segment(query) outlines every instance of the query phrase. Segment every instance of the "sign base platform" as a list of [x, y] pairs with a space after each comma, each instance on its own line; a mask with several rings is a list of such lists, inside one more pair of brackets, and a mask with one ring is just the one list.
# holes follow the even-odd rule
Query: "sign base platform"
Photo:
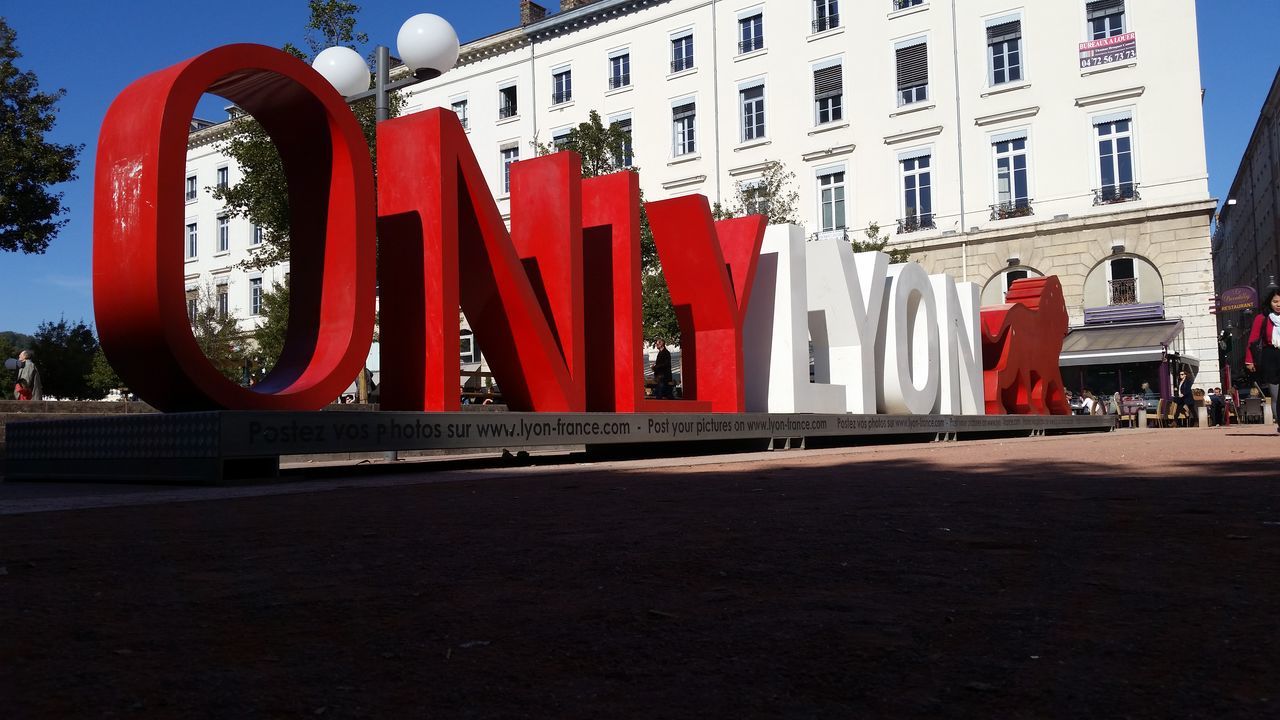
[[593, 452], [676, 456], [696, 452], [789, 449], [901, 438], [932, 440], [1110, 431], [1115, 425], [1111, 416], [1005, 415], [1001, 416], [718, 413], [630, 414], [584, 413], [239, 412], [228, 411], [100, 417], [11, 423], [7, 429], [6, 480], [207, 484], [264, 481], [277, 476], [281, 456], [420, 450], [534, 448], [544, 446], [582, 445]]

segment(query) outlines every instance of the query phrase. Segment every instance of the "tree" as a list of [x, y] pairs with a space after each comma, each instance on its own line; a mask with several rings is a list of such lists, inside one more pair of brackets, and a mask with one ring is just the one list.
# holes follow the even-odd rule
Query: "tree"
[[289, 290], [287, 285], [275, 282], [269, 291], [263, 294], [260, 315], [262, 321], [252, 333], [256, 346], [255, 354], [259, 359], [261, 372], [268, 373], [273, 369], [281, 353], [286, 339], [289, 308]]
[[910, 249], [902, 247], [887, 248], [889, 240], [887, 235], [881, 237], [879, 225], [873, 221], [868, 227], [865, 233], [867, 241], [849, 240], [854, 252], [882, 251], [888, 253], [890, 257], [890, 262], [895, 264], [908, 262], [910, 254]]
[[[616, 124], [604, 125], [599, 112], [591, 110], [587, 121], [579, 124], [553, 145], [541, 143], [535, 138], [531, 143], [536, 155], [540, 156], [563, 150], [573, 151], [581, 156], [583, 178], [591, 178], [626, 170], [638, 173], [639, 167], [627, 164], [631, 154], [631, 136]], [[662, 272], [642, 194], [640, 220], [642, 278], [642, 334], [648, 341], [662, 338], [678, 346], [680, 338], [680, 328], [670, 299], [669, 290]]]
[[62, 89], [49, 93], [40, 92], [37, 76], [32, 72], [20, 72], [15, 65], [21, 55], [15, 48], [16, 32], [0, 16], [0, 251], [17, 251], [36, 254], [43, 253], [55, 235], [69, 221], [58, 218], [65, 213], [61, 193], [49, 193], [48, 186], [76, 179], [77, 157], [84, 145], [61, 145], [46, 141], [45, 136], [55, 125], [56, 102], [66, 93]]
[[92, 329], [82, 320], [72, 325], [62, 318], [56, 323], [46, 321], [39, 326], [34, 336], [31, 349], [41, 377], [44, 395], [48, 398], [60, 398], [77, 400], [101, 398], [88, 380], [93, 367], [93, 360], [99, 349], [99, 345]]
[[124, 384], [108, 361], [100, 346], [93, 358], [90, 371], [86, 381], [95, 399], [106, 397], [111, 391], [123, 388]]
[[195, 312], [190, 320], [195, 341], [211, 364], [225, 377], [235, 382], [241, 382], [243, 374], [243, 362], [248, 355], [244, 336], [239, 330], [235, 319], [230, 313], [224, 314], [217, 307], [215, 291], [207, 285], [198, 291]]
[[[279, 153], [267, 133], [251, 116], [243, 115], [235, 119], [232, 135], [219, 149], [233, 159], [241, 169], [242, 179], [234, 185], [207, 188], [213, 197], [223, 201], [229, 215], [246, 218], [262, 230], [263, 246], [243, 263], [245, 267], [260, 270], [288, 260], [290, 221], [287, 182]], [[360, 9], [357, 4], [338, 0], [309, 0], [310, 18], [306, 28], [305, 43], [313, 56], [326, 47], [341, 45], [355, 49], [368, 41], [367, 35], [356, 30], [356, 15]], [[361, 125], [376, 167], [376, 101], [370, 98], [353, 104], [352, 109]], [[390, 103], [390, 112], [393, 117], [404, 107], [404, 100], [397, 95]], [[285, 44], [284, 51], [305, 60], [309, 55], [292, 44]]]
[[[0, 363], [7, 359], [16, 358], [21, 350], [31, 348], [33, 344], [33, 338], [27, 335], [10, 331], [0, 332]], [[2, 394], [5, 388], [0, 385], [0, 394]]]
[[791, 185], [796, 176], [794, 172], [788, 172], [781, 161], [769, 161], [765, 166], [759, 179], [738, 183], [734, 195], [726, 204], [716, 203], [713, 209], [713, 216], [718, 220], [755, 214], [762, 214], [768, 217], [768, 224], [800, 224], [796, 211], [799, 195]]

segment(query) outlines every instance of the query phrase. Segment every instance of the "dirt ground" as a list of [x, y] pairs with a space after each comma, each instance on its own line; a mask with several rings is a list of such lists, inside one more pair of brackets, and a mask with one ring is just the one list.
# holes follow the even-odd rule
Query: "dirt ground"
[[401, 475], [395, 483], [366, 487], [314, 484], [284, 494], [37, 513], [12, 504], [0, 520], [0, 710], [4, 718], [1080, 718], [1280, 718], [1280, 435], [1260, 429], [1178, 429], [1070, 437], [777, 453], [773, 455]]

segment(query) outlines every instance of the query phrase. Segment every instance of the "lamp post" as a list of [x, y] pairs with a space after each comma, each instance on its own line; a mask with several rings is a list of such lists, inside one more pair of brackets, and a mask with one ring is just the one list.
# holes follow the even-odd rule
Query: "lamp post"
[[439, 16], [427, 12], [411, 16], [401, 27], [397, 36], [397, 50], [402, 60], [411, 70], [411, 75], [393, 83], [390, 79], [391, 60], [389, 47], [378, 45], [375, 52], [374, 88], [370, 89], [370, 73], [364, 59], [354, 50], [342, 46], [328, 48], [317, 55], [312, 66], [324, 77], [351, 103], [371, 97], [376, 97], [376, 121], [381, 122], [389, 118], [389, 98], [391, 93], [439, 76], [453, 67], [459, 55], [459, 42], [456, 32], [448, 22]]
[[[411, 70], [411, 75], [394, 83], [390, 81], [391, 60], [389, 47], [378, 45], [375, 51], [374, 87], [370, 89], [370, 73], [365, 60], [354, 50], [341, 46], [327, 48], [317, 55], [312, 65], [350, 104], [372, 97], [376, 98], [376, 122], [388, 120], [391, 93], [437, 77], [453, 68], [457, 61], [460, 47], [456, 32], [448, 21], [432, 13], [421, 13], [411, 17], [403, 23], [397, 35], [397, 50], [402, 61]], [[368, 401], [368, 370], [363, 366], [356, 382], [358, 401], [363, 404]], [[388, 459], [397, 459], [394, 451], [387, 454]]]

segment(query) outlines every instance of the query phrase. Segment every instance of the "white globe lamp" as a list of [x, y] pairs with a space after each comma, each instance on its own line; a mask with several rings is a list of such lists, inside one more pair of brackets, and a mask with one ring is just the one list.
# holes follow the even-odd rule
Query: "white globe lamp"
[[371, 76], [365, 60], [354, 50], [347, 47], [335, 46], [319, 52], [311, 66], [324, 77], [343, 97], [349, 97], [369, 90]]
[[401, 59], [413, 72], [415, 77], [421, 80], [434, 78], [451, 69], [457, 61], [459, 53], [459, 41], [453, 26], [441, 17], [430, 13], [421, 13], [410, 18], [402, 25], [397, 37], [397, 50]]

